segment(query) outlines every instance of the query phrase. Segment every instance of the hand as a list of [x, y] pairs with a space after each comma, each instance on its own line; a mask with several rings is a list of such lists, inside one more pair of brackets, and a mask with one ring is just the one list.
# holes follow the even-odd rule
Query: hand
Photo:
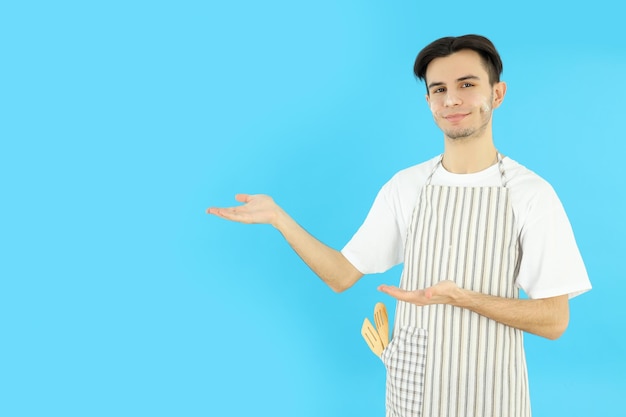
[[245, 204], [241, 206], [226, 208], [209, 207], [206, 212], [225, 219], [242, 223], [255, 224], [274, 224], [281, 210], [279, 206], [274, 202], [272, 198], [266, 195], [259, 195], [237, 194], [235, 197], [236, 200]]
[[442, 281], [431, 287], [421, 290], [404, 290], [394, 286], [382, 285], [378, 287], [378, 290], [391, 296], [399, 300], [414, 304], [419, 306], [423, 306], [437, 304], [453, 304], [460, 292], [460, 288], [452, 281]]

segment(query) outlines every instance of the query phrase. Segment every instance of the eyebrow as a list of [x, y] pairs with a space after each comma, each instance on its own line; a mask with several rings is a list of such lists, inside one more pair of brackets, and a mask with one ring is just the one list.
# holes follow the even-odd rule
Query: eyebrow
[[[456, 82], [460, 82], [470, 80], [479, 80], [481, 79], [477, 76], [471, 75], [467, 75], [457, 79]], [[445, 85], [445, 83], [443, 82], [433, 82], [428, 85], [428, 89], [430, 89], [434, 87]]]

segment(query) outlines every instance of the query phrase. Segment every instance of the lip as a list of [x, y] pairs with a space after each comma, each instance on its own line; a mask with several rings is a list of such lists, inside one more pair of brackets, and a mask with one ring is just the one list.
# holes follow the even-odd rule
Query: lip
[[457, 114], [453, 114], [445, 116], [444, 117], [446, 120], [452, 123], [455, 123], [460, 121], [464, 119], [470, 113], [455, 113]]

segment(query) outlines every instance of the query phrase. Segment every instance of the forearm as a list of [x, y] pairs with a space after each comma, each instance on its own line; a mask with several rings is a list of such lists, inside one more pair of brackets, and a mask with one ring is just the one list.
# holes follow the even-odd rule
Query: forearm
[[322, 243], [313, 236], [282, 210], [280, 210], [275, 220], [272, 224], [284, 237], [293, 249], [308, 266], [328, 285], [336, 292], [341, 292], [351, 287], [362, 275], [343, 255], [340, 251], [334, 249]]
[[340, 292], [352, 286], [362, 275], [339, 251], [333, 249], [319, 241], [298, 224], [279, 206], [268, 195], [261, 195], [237, 194], [234, 199], [245, 204], [241, 206], [226, 208], [209, 207], [206, 212], [228, 220], [251, 224], [270, 224], [279, 230], [294, 250], [315, 273], [335, 291]]
[[481, 315], [512, 327], [553, 340], [561, 336], [567, 327], [569, 320], [569, 308], [567, 295], [542, 299], [511, 299], [483, 294], [463, 289], [459, 289], [451, 304], [459, 307], [468, 309]]

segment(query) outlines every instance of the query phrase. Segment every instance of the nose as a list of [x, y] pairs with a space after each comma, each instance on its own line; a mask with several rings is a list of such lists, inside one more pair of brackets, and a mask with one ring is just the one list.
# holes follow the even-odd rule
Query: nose
[[444, 100], [444, 106], [449, 107], [461, 104], [461, 100], [459, 96], [452, 91], [448, 90], [446, 93]]

